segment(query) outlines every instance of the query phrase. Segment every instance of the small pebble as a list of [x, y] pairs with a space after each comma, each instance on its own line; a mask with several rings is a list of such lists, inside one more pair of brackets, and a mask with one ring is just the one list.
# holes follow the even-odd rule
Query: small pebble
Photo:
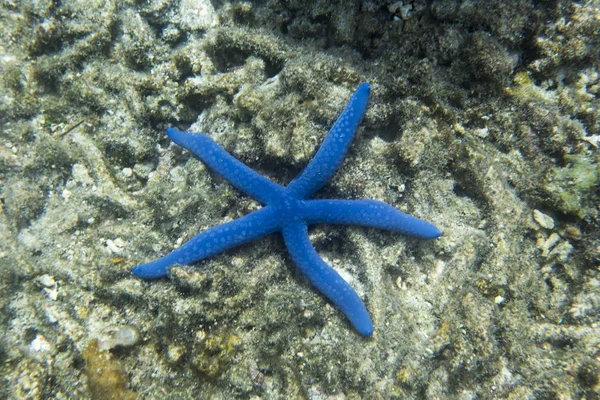
[[31, 342], [29, 346], [29, 350], [33, 352], [50, 352], [52, 348], [51, 344], [47, 341], [45, 337], [39, 334], [37, 334], [35, 339]]
[[98, 346], [100, 350], [109, 350], [114, 348], [118, 346], [124, 347], [128, 347], [137, 344], [140, 338], [139, 331], [134, 327], [130, 325], [126, 325], [116, 329], [112, 329], [105, 337], [101, 338], [98, 342]]
[[402, 277], [400, 276], [398, 276], [395, 282], [397, 287], [400, 289], [403, 289], [402, 283], [403, 283]]
[[483, 127], [485, 128], [474, 129], [474, 131], [473, 131], [475, 135], [481, 138], [485, 138], [489, 136], [489, 131], [487, 127]]
[[134, 345], [139, 341], [140, 335], [138, 331], [134, 326], [126, 325], [117, 330], [114, 335], [114, 339], [117, 345], [121, 346], [126, 347]]
[[181, 346], [171, 345], [168, 348], [167, 354], [167, 358], [169, 362], [175, 363], [181, 360], [182, 358], [185, 354], [185, 347]]
[[51, 300], [57, 300], [58, 298], [58, 285], [56, 285], [52, 288], [43, 288], [44, 291]]
[[64, 189], [61, 194], [61, 195], [65, 201], [68, 201], [72, 194], [72, 192], [67, 189]]
[[581, 231], [575, 226], [569, 225], [567, 225], [564, 229], [562, 233], [562, 235], [566, 237], [577, 241], [581, 239], [582, 235]]
[[540, 243], [538, 247], [542, 250], [542, 255], [543, 257], [547, 257], [554, 246], [561, 241], [561, 237], [556, 233], [552, 233], [546, 240]]
[[542, 227], [546, 229], [553, 229], [554, 227], [554, 222], [553, 218], [543, 213], [536, 209], [536, 210], [533, 211], [533, 217], [536, 222]]
[[129, 178], [133, 175], [133, 170], [131, 168], [125, 167], [127, 168], [123, 168], [121, 172], [124, 177]]
[[37, 282], [39, 283], [43, 286], [47, 288], [53, 287], [56, 283], [55, 279], [51, 276], [47, 274], [43, 274], [45, 275], [42, 275], [37, 278]]
[[58, 300], [58, 284], [53, 277], [47, 274], [44, 274], [36, 279], [36, 281], [42, 288], [42, 289], [51, 300]]
[[110, 239], [106, 239], [106, 244], [107, 248], [111, 254], [121, 254], [121, 253], [123, 249], [124, 241], [118, 238], [114, 240]]

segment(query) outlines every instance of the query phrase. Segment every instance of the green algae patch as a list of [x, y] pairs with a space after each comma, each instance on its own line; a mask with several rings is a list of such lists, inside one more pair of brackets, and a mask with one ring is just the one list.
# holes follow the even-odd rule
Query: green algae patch
[[599, 165], [583, 155], [566, 155], [563, 159], [567, 162], [567, 166], [553, 170], [550, 181], [546, 186], [546, 190], [553, 196], [557, 208], [566, 213], [577, 215], [578, 217], [582, 218], [586, 215], [586, 211], [589, 206], [592, 191], [599, 183]]
[[92, 340], [82, 354], [86, 362], [85, 372], [88, 382], [88, 388], [92, 399], [97, 400], [104, 400], [119, 399], [132, 400], [137, 398], [137, 394], [127, 388], [128, 381], [127, 376], [121, 364], [110, 351], [104, 351], [100, 350], [98, 340]]

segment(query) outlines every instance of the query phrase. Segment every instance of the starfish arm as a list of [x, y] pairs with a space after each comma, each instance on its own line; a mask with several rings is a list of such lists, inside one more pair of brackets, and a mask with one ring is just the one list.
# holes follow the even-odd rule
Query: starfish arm
[[308, 198], [326, 183], [331, 177], [341, 164], [361, 120], [366, 110], [370, 92], [370, 85], [367, 83], [362, 83], [353, 94], [346, 107], [329, 132], [315, 156], [302, 172], [287, 186], [288, 192], [297, 198]]
[[134, 275], [146, 279], [153, 279], [165, 276], [170, 267], [177, 264], [184, 265], [194, 263], [241, 244], [257, 239], [280, 229], [275, 210], [267, 206], [238, 219], [211, 228], [198, 234], [177, 249], [165, 256], [149, 263], [139, 265], [133, 268]]
[[371, 200], [312, 200], [303, 202], [302, 213], [307, 224], [321, 223], [355, 225], [385, 229], [422, 238], [431, 239], [438, 238], [441, 234], [439, 229], [430, 223], [403, 213], [392, 207], [382, 202]]
[[350, 285], [332, 268], [323, 261], [310, 242], [307, 231], [307, 225], [303, 223], [293, 223], [283, 227], [283, 236], [287, 247], [293, 260], [302, 272], [314, 286], [338, 307], [348, 318], [357, 331], [364, 336], [372, 336], [373, 328], [369, 314], [360, 298]]
[[182, 132], [173, 128], [168, 128], [167, 133], [172, 140], [179, 145], [189, 150], [202, 160], [207, 166], [229, 182], [238, 189], [256, 199], [263, 204], [267, 204], [274, 199], [281, 197], [284, 188], [256, 172], [235, 158], [208, 136], [203, 134]]

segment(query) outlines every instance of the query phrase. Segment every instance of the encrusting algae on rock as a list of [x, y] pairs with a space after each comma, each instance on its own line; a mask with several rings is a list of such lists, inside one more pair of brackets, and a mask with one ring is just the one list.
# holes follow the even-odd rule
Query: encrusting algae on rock
[[93, 400], [113, 400], [117, 399], [132, 400], [137, 399], [137, 394], [128, 388], [128, 377], [121, 364], [109, 350], [100, 350], [98, 339], [92, 339], [82, 354], [86, 363], [85, 367], [85, 371], [87, 378], [89, 392]]
[[202, 333], [196, 335], [197, 343], [194, 350], [195, 354], [192, 364], [202, 376], [208, 379], [213, 379], [219, 376], [232, 361], [235, 356], [242, 350], [242, 339], [238, 336], [221, 331], [206, 335]]

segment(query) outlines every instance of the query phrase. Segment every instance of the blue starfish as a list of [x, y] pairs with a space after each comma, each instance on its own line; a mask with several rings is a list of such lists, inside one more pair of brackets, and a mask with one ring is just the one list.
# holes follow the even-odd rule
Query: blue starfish
[[230, 155], [211, 138], [203, 134], [185, 133], [172, 128], [167, 129], [167, 133], [174, 142], [194, 153], [208, 166], [238, 189], [261, 202], [265, 207], [239, 219], [211, 228], [199, 234], [171, 253], [155, 261], [134, 267], [133, 272], [138, 277], [149, 279], [164, 277], [171, 266], [179, 264], [191, 264], [231, 248], [281, 230], [287, 248], [293, 260], [310, 282], [345, 314], [358, 332], [366, 336], [372, 336], [373, 328], [369, 314], [359, 296], [341, 276], [321, 259], [309, 240], [307, 225], [321, 223], [355, 225], [380, 228], [429, 239], [437, 238], [442, 234], [434, 225], [403, 213], [384, 203], [370, 200], [309, 200], [311, 196], [328, 181], [341, 164], [366, 109], [370, 91], [369, 83], [362, 83], [353, 95], [342, 113], [333, 126], [314, 158], [298, 176], [285, 188], [262, 176]]

